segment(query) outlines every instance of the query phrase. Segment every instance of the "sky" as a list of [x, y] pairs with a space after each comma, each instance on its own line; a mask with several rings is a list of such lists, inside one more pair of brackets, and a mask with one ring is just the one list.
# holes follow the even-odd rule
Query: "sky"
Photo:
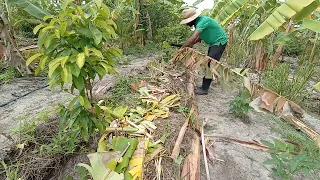
[[[203, 0], [203, 3], [202, 1], [199, 5], [198, 3], [197, 9], [198, 7], [198, 11], [201, 11], [205, 9], [211, 9], [213, 7], [214, 1], [215, 0]], [[196, 3], [196, 0], [184, 0], [184, 3], [185, 1], [188, 5], [192, 5], [195, 1]]]

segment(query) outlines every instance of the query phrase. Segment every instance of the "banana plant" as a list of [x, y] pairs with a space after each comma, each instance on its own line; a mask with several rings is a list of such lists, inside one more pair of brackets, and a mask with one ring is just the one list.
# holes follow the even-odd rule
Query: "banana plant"
[[301, 20], [309, 14], [313, 12], [320, 4], [319, 0], [287, 0], [272, 13], [254, 32], [250, 35], [249, 40], [259, 40], [270, 34], [276, 30], [284, 24], [287, 20], [292, 19], [296, 21], [300, 21]]
[[20, 8], [27, 12], [31, 15], [39, 19], [43, 19], [45, 16], [52, 15], [49, 12], [44, 9], [40, 8], [42, 7], [37, 6], [30, 1], [28, 0], [9, 0], [8, 2], [13, 5], [17, 5]]

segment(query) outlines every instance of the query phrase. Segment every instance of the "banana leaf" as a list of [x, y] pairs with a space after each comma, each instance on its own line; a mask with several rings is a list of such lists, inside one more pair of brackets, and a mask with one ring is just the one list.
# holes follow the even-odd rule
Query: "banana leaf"
[[28, 0], [8, 0], [9, 4], [16, 5], [20, 8], [22, 9], [31, 15], [39, 19], [43, 19], [45, 16], [52, 15], [47, 11], [37, 6]]

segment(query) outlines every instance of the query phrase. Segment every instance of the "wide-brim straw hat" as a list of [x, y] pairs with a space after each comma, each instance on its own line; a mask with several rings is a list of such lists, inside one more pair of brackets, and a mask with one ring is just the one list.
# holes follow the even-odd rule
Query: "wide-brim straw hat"
[[182, 15], [183, 19], [180, 23], [181, 24], [186, 24], [193, 21], [194, 20], [198, 17], [200, 16], [201, 12], [196, 12], [196, 9], [194, 8], [188, 8], [190, 9], [186, 9], [182, 11]]

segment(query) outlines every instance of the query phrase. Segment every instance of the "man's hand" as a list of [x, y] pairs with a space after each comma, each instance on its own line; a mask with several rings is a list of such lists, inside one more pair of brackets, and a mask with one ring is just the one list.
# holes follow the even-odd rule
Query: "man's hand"
[[187, 47], [191, 47], [198, 42], [201, 41], [200, 36], [199, 38], [201, 31], [197, 30], [195, 30], [195, 31], [191, 37], [185, 42], [181, 48]]

